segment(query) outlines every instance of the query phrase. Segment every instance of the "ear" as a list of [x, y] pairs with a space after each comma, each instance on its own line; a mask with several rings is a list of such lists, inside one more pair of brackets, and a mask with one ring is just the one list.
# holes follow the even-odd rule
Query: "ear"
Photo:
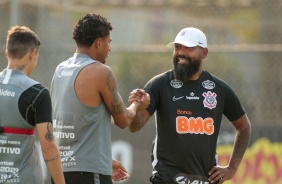
[[93, 45], [94, 43], [95, 48], [99, 48], [100, 47], [102, 43], [102, 39], [101, 38], [97, 38], [94, 42]]
[[208, 53], [208, 48], [203, 48], [202, 51], [202, 59], [205, 59], [207, 57]]
[[38, 52], [39, 51], [35, 48], [31, 50], [29, 54], [30, 59], [34, 59], [32, 58], [37, 57]]
[[5, 51], [5, 55], [7, 59], [9, 58], [9, 54], [7, 48]]

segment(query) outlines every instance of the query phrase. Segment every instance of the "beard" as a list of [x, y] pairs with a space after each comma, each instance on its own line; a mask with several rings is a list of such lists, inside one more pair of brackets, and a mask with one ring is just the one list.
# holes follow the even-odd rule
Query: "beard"
[[[201, 61], [198, 59], [193, 59], [189, 57], [185, 56], [176, 56], [173, 58], [174, 70], [174, 75], [175, 79], [180, 80], [183, 82], [185, 82], [189, 80], [189, 78], [190, 78], [199, 71], [199, 69]], [[179, 58], [183, 58], [187, 60], [189, 62], [186, 64], [179, 64], [178, 62]]]

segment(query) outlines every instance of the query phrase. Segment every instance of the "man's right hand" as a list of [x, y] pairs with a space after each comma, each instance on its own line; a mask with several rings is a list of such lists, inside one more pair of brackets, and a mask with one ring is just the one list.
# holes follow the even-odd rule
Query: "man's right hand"
[[128, 101], [130, 104], [134, 103], [137, 107], [138, 105], [138, 111], [144, 110], [149, 106], [150, 102], [150, 95], [147, 93], [142, 89], [134, 89], [130, 94], [128, 100]]
[[145, 109], [149, 106], [150, 102], [150, 96], [147, 92], [145, 95], [144, 94], [142, 98], [144, 98], [144, 100], [138, 107], [138, 111], [147, 110]]

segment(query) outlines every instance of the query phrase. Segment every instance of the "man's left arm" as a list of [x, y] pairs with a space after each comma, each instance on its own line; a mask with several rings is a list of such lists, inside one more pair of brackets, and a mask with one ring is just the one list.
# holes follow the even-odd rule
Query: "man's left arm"
[[218, 184], [222, 184], [223, 182], [232, 178], [235, 174], [238, 168], [247, 148], [249, 141], [251, 133], [251, 125], [249, 120], [246, 114], [245, 113], [242, 117], [232, 122], [234, 127], [236, 128], [236, 133], [234, 145], [232, 154], [230, 158], [229, 163], [228, 165], [224, 167], [218, 166], [213, 167], [210, 171], [209, 173], [210, 175], [209, 180], [213, 183], [217, 182], [218, 180]]
[[237, 170], [242, 159], [247, 148], [249, 141], [251, 133], [251, 127], [250, 122], [246, 114], [240, 118], [232, 123], [236, 129], [236, 134], [235, 139], [233, 152], [229, 162], [229, 167], [230, 167], [236, 171], [238, 171]]

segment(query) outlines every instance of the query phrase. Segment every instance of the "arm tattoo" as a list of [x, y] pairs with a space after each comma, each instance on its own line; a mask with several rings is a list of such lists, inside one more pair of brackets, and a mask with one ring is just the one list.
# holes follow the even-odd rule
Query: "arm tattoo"
[[138, 111], [134, 120], [131, 124], [132, 128], [136, 130], [140, 130], [143, 126], [143, 124], [141, 115], [140, 111], [139, 113]]
[[45, 163], [48, 164], [46, 163], [56, 160], [54, 161], [58, 160], [59, 157], [60, 159], [60, 155], [58, 154], [56, 155], [52, 158], [48, 159], [44, 159]]
[[151, 116], [149, 116], [144, 119], [142, 117], [142, 112], [140, 111], [139, 110], [136, 114], [136, 116], [132, 123], [128, 126], [130, 126], [130, 130], [137, 131], [138, 131], [144, 127], [144, 126], [147, 122], [150, 117]]
[[113, 72], [109, 72], [107, 79], [107, 85], [112, 95], [113, 99], [111, 103], [111, 108], [112, 113], [121, 113], [123, 110], [123, 105], [122, 100], [117, 91], [116, 81], [112, 73]]
[[[237, 131], [236, 138], [234, 144], [234, 149], [231, 158], [229, 166], [236, 170], [237, 170], [242, 159], [244, 155], [247, 148], [251, 132], [251, 128], [249, 127], [248, 127], [243, 130], [239, 131]], [[235, 123], [234, 121], [233, 123]]]
[[51, 141], [53, 141], [54, 140], [53, 131], [52, 123], [48, 122], [47, 125], [47, 133], [45, 137], [46, 137], [46, 140]]
[[241, 132], [238, 132], [237, 139], [236, 137], [235, 144], [234, 157], [235, 158], [240, 158], [240, 160], [243, 156], [247, 148], [250, 136], [250, 128], [247, 128]]

